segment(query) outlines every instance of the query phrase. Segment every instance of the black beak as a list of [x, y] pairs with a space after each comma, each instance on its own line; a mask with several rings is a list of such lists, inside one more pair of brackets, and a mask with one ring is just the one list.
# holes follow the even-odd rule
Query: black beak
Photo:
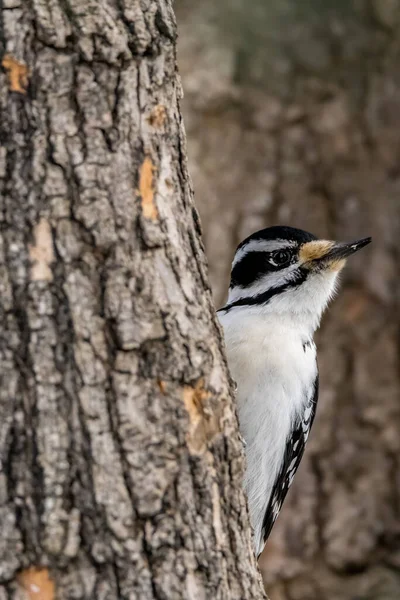
[[368, 237], [360, 240], [348, 243], [336, 243], [322, 259], [324, 261], [329, 260], [337, 260], [344, 259], [353, 254], [362, 248], [367, 245], [372, 241], [372, 237]]

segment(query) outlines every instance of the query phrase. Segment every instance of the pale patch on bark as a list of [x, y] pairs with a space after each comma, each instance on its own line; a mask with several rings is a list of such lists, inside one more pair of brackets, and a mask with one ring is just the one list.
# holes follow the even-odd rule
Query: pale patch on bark
[[26, 89], [28, 85], [28, 69], [26, 65], [16, 60], [13, 56], [9, 54], [5, 54], [2, 61], [2, 66], [7, 72], [9, 80], [9, 88], [11, 91], [23, 94], [26, 94]]
[[183, 400], [187, 411], [189, 415], [190, 422], [189, 429], [187, 433], [187, 442], [189, 450], [194, 453], [199, 454], [203, 453], [206, 448], [207, 441], [211, 440], [219, 431], [218, 417], [214, 414], [209, 414], [205, 407], [205, 403], [210, 395], [203, 387], [204, 383], [201, 379], [195, 387], [185, 386], [183, 393]]
[[195, 573], [189, 571], [186, 578], [187, 592], [187, 600], [206, 600], [206, 597], [204, 588], [201, 584], [197, 579]]
[[166, 382], [159, 380], [158, 383], [159, 388], [161, 393], [164, 395], [168, 392], [167, 391]]
[[221, 498], [219, 492], [218, 486], [216, 482], [214, 482], [212, 488], [212, 495], [213, 517], [213, 525], [216, 538], [216, 545], [218, 549], [223, 546], [223, 541], [224, 536], [221, 517]]
[[146, 157], [140, 169], [140, 175], [139, 190], [141, 197], [142, 208], [144, 217], [148, 219], [155, 220], [158, 218], [158, 211], [154, 201], [154, 166], [150, 158], [151, 157]]
[[156, 128], [161, 128], [164, 124], [166, 120], [167, 116], [166, 109], [164, 105], [158, 104], [152, 109], [148, 118], [148, 121], [150, 125]]
[[54, 261], [53, 241], [49, 222], [45, 219], [41, 219], [38, 225], [34, 229], [35, 244], [29, 247], [29, 254], [32, 262], [31, 275], [31, 280], [34, 281], [44, 281], [42, 280], [52, 281], [53, 277], [50, 266]]
[[40, 569], [30, 568], [21, 572], [18, 577], [18, 582], [25, 594], [26, 600], [53, 600], [55, 596], [55, 588], [53, 580], [51, 579], [47, 569]]

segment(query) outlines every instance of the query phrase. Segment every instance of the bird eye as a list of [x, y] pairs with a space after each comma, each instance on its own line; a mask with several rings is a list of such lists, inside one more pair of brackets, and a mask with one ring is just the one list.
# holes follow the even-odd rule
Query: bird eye
[[271, 259], [272, 257], [272, 264], [273, 264], [280, 267], [289, 264], [292, 256], [291, 252], [288, 250], [280, 250], [273, 253]]

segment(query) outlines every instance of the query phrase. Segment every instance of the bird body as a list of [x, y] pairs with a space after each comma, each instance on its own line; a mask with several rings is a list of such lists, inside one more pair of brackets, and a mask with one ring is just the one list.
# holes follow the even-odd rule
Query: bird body
[[240, 430], [246, 445], [246, 468], [244, 486], [247, 495], [251, 522], [254, 530], [254, 546], [256, 554], [260, 554], [281, 507], [301, 459], [314, 417], [318, 394], [318, 372], [313, 335], [319, 324], [322, 313], [335, 290], [338, 273], [343, 266], [345, 257], [366, 243], [365, 239], [354, 249], [350, 250], [350, 246], [316, 239], [312, 234], [291, 228], [275, 227], [257, 232], [245, 240], [237, 249], [232, 268], [231, 285], [227, 304], [217, 312], [224, 330], [228, 363], [232, 376], [237, 384], [237, 401]]
[[264, 519], [275, 481], [278, 477], [286, 448], [288, 436], [296, 424], [302, 422], [310, 408], [310, 403], [314, 398], [314, 387], [317, 377], [316, 350], [307, 330], [299, 331], [290, 320], [277, 322], [275, 318], [252, 315], [243, 318], [237, 312], [220, 317], [225, 329], [228, 362], [233, 377], [238, 384], [237, 397], [241, 433], [246, 443], [247, 466], [244, 484], [248, 497], [251, 521], [254, 525], [255, 547], [258, 555], [264, 546], [265, 530]]

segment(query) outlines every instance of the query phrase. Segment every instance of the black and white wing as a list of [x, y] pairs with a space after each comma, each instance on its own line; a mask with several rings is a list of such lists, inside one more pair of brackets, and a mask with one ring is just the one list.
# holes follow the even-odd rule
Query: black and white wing
[[268, 506], [263, 521], [262, 535], [263, 533], [264, 544], [269, 536], [275, 521], [280, 511], [285, 498], [302, 458], [304, 450], [314, 418], [318, 396], [318, 374], [314, 383], [314, 390], [304, 410], [303, 417], [295, 426], [287, 442], [284, 459], [282, 466], [275, 481]]

